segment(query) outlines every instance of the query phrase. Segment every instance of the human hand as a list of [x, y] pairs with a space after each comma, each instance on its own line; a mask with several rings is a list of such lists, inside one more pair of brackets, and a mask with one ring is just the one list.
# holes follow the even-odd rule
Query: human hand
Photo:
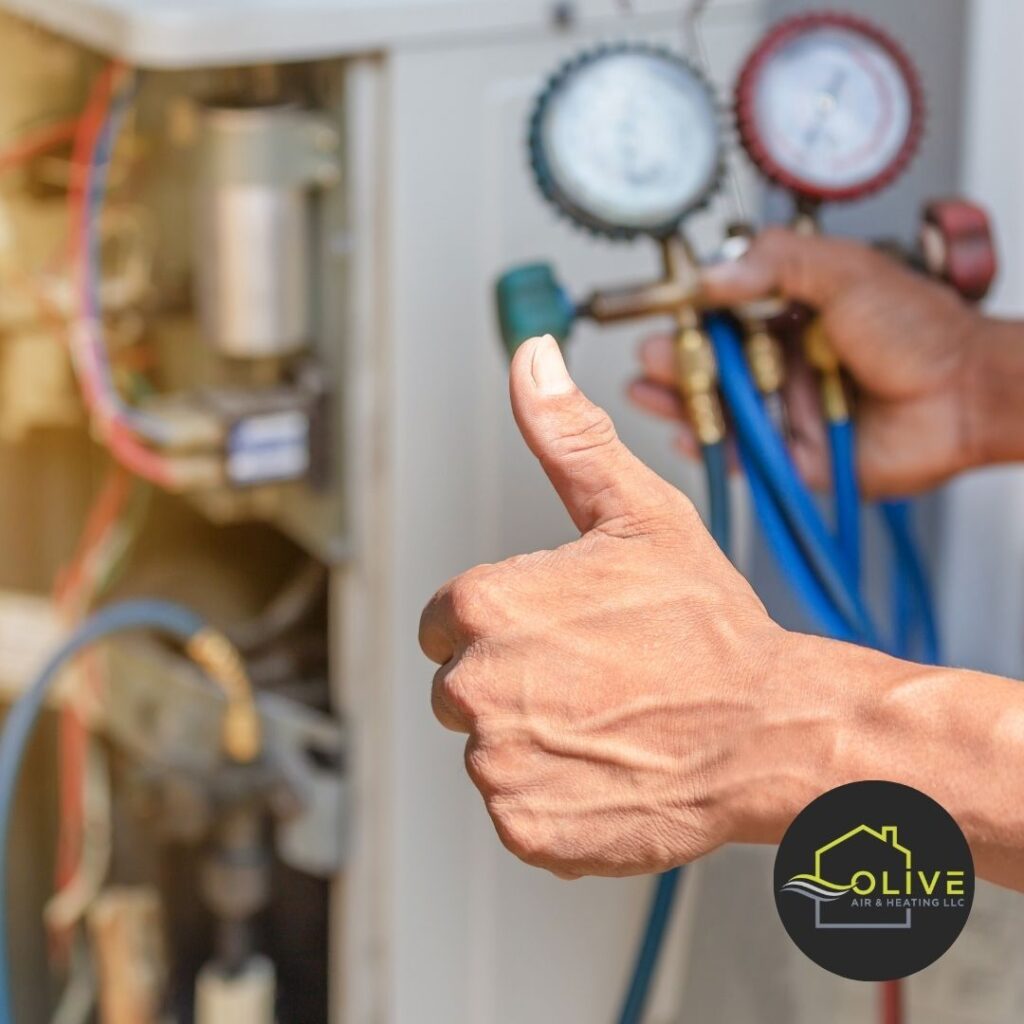
[[[511, 398], [519, 427], [581, 533], [581, 538], [560, 548], [477, 568], [446, 584], [425, 607], [419, 637], [425, 654], [440, 665], [431, 690], [434, 712], [445, 727], [468, 734], [466, 765], [507, 848], [524, 860], [565, 877], [651, 873], [693, 860], [741, 833], [736, 813], [740, 777], [772, 736], [764, 709], [763, 672], [787, 637], [770, 619], [755, 594], [710, 538], [691, 503], [626, 450], [607, 415], [589, 402], [571, 381], [555, 341], [547, 337], [521, 345], [511, 365]], [[791, 712], [806, 706], [807, 690], [799, 689]], [[788, 714], [783, 700], [772, 714]]]
[[[709, 268], [702, 276], [703, 292], [710, 303], [728, 307], [777, 294], [817, 310], [835, 352], [855, 384], [858, 433], [858, 470], [863, 490], [868, 497], [903, 496], [922, 491], [981, 461], [975, 413], [970, 400], [974, 344], [984, 319], [949, 288], [914, 273], [891, 258], [855, 241], [823, 237], [805, 237], [781, 228], [763, 231], [742, 260]], [[826, 488], [829, 478], [829, 455], [815, 379], [801, 359], [791, 359], [786, 391], [794, 460], [803, 476], [813, 487]], [[696, 457], [697, 447], [677, 395], [672, 339], [664, 334], [649, 337], [641, 346], [642, 377], [630, 386], [632, 401], [649, 412], [683, 422], [679, 445], [683, 452]]]

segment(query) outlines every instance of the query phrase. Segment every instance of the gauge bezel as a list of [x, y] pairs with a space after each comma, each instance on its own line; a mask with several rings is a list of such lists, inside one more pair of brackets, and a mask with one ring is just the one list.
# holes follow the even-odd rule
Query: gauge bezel
[[[676, 233], [684, 220], [705, 206], [720, 188], [724, 170], [725, 152], [722, 107], [715, 90], [704, 74], [684, 57], [663, 46], [641, 42], [623, 42], [603, 45], [582, 52], [564, 64], [550, 78], [535, 104], [530, 120], [528, 145], [531, 166], [538, 187], [548, 201], [575, 224], [593, 233], [615, 240], [627, 241], [640, 237], [666, 238]], [[607, 221], [582, 208], [559, 186], [548, 164], [543, 141], [543, 127], [552, 101], [578, 72], [603, 59], [624, 54], [637, 54], [667, 61], [683, 69], [706, 94], [709, 109], [713, 115], [716, 129], [714, 165], [706, 180], [690, 202], [665, 222], [649, 227], [626, 226]]]
[[[907, 168], [917, 153], [923, 136], [926, 114], [925, 98], [920, 76], [912, 59], [899, 43], [875, 23], [854, 15], [838, 12], [815, 12], [785, 19], [773, 27], [754, 48], [740, 72], [735, 93], [735, 117], [740, 140], [751, 161], [768, 180], [812, 202], [842, 202], [860, 199], [878, 192], [896, 180]], [[865, 181], [852, 185], [830, 188], [808, 180], [782, 166], [773, 156], [761, 133], [756, 114], [756, 98], [761, 74], [773, 57], [796, 37], [823, 28], [840, 28], [859, 34], [881, 48], [891, 57], [904, 81], [910, 105], [910, 116], [906, 135], [899, 150], [884, 168]]]

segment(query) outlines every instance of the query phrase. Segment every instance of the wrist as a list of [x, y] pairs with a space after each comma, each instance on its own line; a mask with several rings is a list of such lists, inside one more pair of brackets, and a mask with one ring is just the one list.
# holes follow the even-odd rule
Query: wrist
[[966, 368], [963, 395], [963, 437], [966, 465], [971, 468], [1024, 459], [1024, 323], [979, 317], [979, 329], [968, 339], [965, 350]]
[[877, 752], [888, 749], [891, 722], [877, 714], [891, 688], [898, 685], [901, 663], [874, 651], [816, 637], [782, 631], [765, 661], [759, 696], [759, 714], [740, 739], [723, 786], [729, 842], [777, 844], [795, 816], [820, 794], [848, 782], [887, 776]]

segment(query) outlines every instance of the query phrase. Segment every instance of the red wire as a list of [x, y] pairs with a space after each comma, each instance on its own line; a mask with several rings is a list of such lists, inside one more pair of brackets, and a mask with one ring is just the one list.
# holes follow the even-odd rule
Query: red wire
[[881, 1014], [881, 1024], [904, 1024], [903, 984], [900, 980], [881, 983], [879, 987]]
[[117, 467], [110, 471], [104, 485], [91, 509], [77, 547], [68, 568], [62, 573], [56, 589], [55, 598], [58, 604], [68, 604], [70, 596], [77, 593], [90, 555], [120, 515], [131, 490], [131, 477]]
[[[89, 178], [88, 170], [108, 112], [112, 95], [126, 69], [121, 63], [113, 62], [105, 67], [94, 83], [75, 135], [72, 159], [72, 173], [69, 188], [69, 214], [73, 265], [76, 269], [76, 284], [83, 320], [88, 324], [89, 316], [86, 273], [88, 200], [86, 184]], [[158, 453], [147, 447], [114, 412], [103, 409], [101, 399], [103, 389], [95, 362], [91, 358], [76, 366], [87, 406], [97, 418], [103, 431], [105, 443], [118, 462], [140, 477], [165, 488], [173, 486], [173, 476], [166, 460]]]
[[[72, 705], [62, 709], [59, 720], [59, 747], [60, 751], [59, 824], [54, 888], [60, 893], [74, 879], [81, 858], [84, 830], [84, 780], [88, 741], [87, 725]], [[69, 567], [58, 578], [54, 598], [65, 617], [74, 620], [82, 613], [81, 602], [96, 585], [88, 579], [93, 554], [106, 541], [121, 515], [130, 496], [132, 479], [121, 467], [113, 466], [93, 504]], [[84, 682], [90, 691], [96, 692], [101, 684], [97, 662], [90, 652], [82, 660]], [[51, 951], [55, 957], [63, 959], [69, 950], [70, 934], [54, 933], [51, 937]]]
[[0, 173], [4, 173], [66, 142], [72, 141], [78, 129], [78, 119], [71, 119], [52, 124], [28, 134], [16, 142], [9, 148], [0, 152]]

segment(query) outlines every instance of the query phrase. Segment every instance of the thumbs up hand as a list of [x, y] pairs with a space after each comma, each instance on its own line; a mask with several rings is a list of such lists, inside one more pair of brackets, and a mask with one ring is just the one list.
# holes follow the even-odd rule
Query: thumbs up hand
[[511, 402], [520, 429], [582, 535], [567, 546], [477, 568], [446, 584], [424, 609], [419, 636], [425, 654], [440, 665], [432, 689], [433, 711], [444, 726], [469, 735], [465, 762], [504, 844], [521, 859], [565, 877], [651, 873], [687, 862], [732, 839], [754, 838], [741, 806], [749, 799], [746, 784], [786, 707], [776, 707], [770, 724], [763, 709], [766, 665], [772, 665], [789, 635], [772, 623], [757, 597], [712, 541], [689, 500], [640, 462], [620, 441], [607, 414], [589, 402], [572, 381], [552, 338], [527, 342], [518, 350], [511, 368]]

